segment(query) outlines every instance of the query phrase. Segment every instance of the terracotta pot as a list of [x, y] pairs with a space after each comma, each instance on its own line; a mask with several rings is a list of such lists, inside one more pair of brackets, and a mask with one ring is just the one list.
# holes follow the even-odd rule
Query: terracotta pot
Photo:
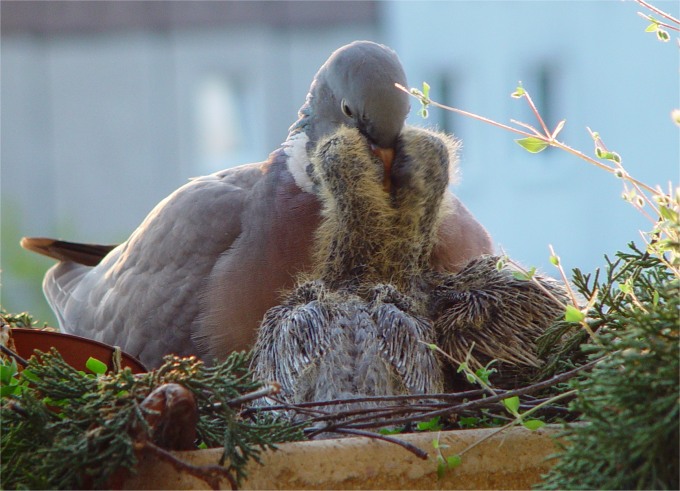
[[[113, 358], [114, 348], [104, 343], [74, 335], [50, 331], [20, 328], [13, 328], [11, 332], [17, 352], [21, 356], [27, 359], [33, 355], [35, 350], [48, 353], [51, 347], [56, 348], [67, 363], [79, 370], [87, 371], [86, 366], [87, 360], [92, 357], [106, 364], [111, 371], [113, 367]], [[140, 361], [125, 353], [121, 353], [122, 367], [129, 367], [133, 373], [143, 373], [148, 371]]]

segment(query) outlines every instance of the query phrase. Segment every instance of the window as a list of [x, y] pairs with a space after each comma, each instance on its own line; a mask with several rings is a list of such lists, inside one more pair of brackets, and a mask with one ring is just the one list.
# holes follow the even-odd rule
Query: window
[[196, 153], [198, 170], [203, 173], [211, 173], [228, 166], [244, 149], [245, 145], [241, 115], [245, 113], [242, 109], [243, 103], [240, 97], [237, 83], [227, 77], [215, 74], [211, 74], [204, 77], [198, 84], [195, 95], [195, 131]]

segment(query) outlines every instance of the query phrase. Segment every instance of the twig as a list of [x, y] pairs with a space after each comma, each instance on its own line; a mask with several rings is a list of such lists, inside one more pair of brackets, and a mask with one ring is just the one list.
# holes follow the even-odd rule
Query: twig
[[[473, 113], [439, 103], [428, 98], [424, 101], [430, 105], [471, 118], [526, 137], [537, 138], [549, 145], [558, 148], [579, 158], [601, 169], [615, 175], [618, 169], [607, 165], [555, 139], [552, 134], [548, 130], [544, 136], [538, 132], [528, 132], [493, 120]], [[628, 181], [635, 184], [651, 193], [656, 191], [649, 186], [627, 174], [622, 177]], [[394, 83], [397, 88], [418, 99], [422, 102], [425, 100], [422, 97], [413, 93], [400, 84]]]
[[[596, 365], [601, 360], [597, 359], [583, 365], [575, 369], [562, 373], [544, 381], [528, 386], [521, 388], [504, 392], [495, 396], [488, 397], [445, 408], [427, 412], [421, 414], [416, 417], [402, 418], [370, 423], [357, 423], [348, 427], [361, 429], [379, 426], [404, 424], [416, 421], [420, 418], [432, 418], [438, 416], [444, 416], [468, 410], [484, 407], [500, 402], [504, 399], [515, 396], [519, 396], [529, 394], [555, 385], [569, 380], [584, 371], [588, 370]], [[334, 426], [340, 426], [339, 423]]]
[[28, 361], [22, 357], [17, 353], [3, 345], [0, 344], [0, 350], [5, 354], [12, 357], [13, 358], [20, 364], [24, 367], [28, 366]]
[[[663, 11], [657, 8], [643, 0], [636, 0], [637, 3], [644, 7], [661, 16], [677, 25], [680, 24], [680, 20], [677, 19]], [[664, 26], [676, 30], [679, 28], [664, 24]]]
[[343, 428], [339, 428], [332, 431], [335, 433], [348, 434], [382, 440], [399, 445], [415, 455], [417, 457], [423, 460], [427, 460], [428, 456], [428, 453], [414, 445], [405, 441], [388, 435], [355, 429]]
[[[259, 399], [260, 398], [265, 397], [279, 393], [281, 388], [280, 384], [276, 382], [272, 382], [261, 388], [255, 391], [250, 392], [239, 397], [231, 399], [226, 403], [231, 407], [237, 407], [243, 404], [243, 403]], [[217, 403], [213, 405], [217, 408], [220, 403]]]
[[[471, 444], [460, 452], [458, 455], [461, 456], [485, 441], [505, 431], [521, 422], [524, 417], [528, 416], [540, 408], [541, 404], [530, 409], [518, 417], [514, 418], [511, 422], [489, 433]], [[564, 398], [573, 396], [576, 392], [576, 390], [572, 390], [558, 395], [552, 398], [551, 397], [551, 402]], [[547, 404], [547, 400], [546, 402], [543, 404]]]

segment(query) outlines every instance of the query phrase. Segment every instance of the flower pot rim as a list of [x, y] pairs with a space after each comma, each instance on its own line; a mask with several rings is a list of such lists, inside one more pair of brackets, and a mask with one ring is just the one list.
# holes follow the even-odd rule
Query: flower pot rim
[[[54, 346], [66, 361], [78, 369], [83, 368], [75, 365], [71, 358], [84, 359], [83, 363], [90, 357], [94, 357], [105, 363], [112, 369], [112, 359], [115, 348], [103, 342], [72, 334], [48, 330], [16, 327], [10, 330], [19, 354], [23, 357], [27, 358], [35, 354], [35, 348], [43, 352], [46, 345], [37, 346], [30, 346], [31, 339], [40, 336], [36, 339], [48, 339], [52, 345], [57, 344], [61, 346]], [[149, 370], [135, 357], [121, 350], [122, 366], [127, 366], [135, 373], [145, 373]], [[68, 351], [68, 347], [71, 343], [75, 346], [85, 344], [94, 348], [92, 352]], [[103, 353], [107, 359], [100, 359]]]

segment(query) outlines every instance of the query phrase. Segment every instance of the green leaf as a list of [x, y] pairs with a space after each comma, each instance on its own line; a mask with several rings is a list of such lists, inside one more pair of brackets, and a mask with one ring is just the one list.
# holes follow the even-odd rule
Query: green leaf
[[516, 139], [515, 142], [531, 153], [538, 153], [544, 150], [548, 147], [548, 143], [538, 138], [534, 137], [529, 137], [521, 139]]
[[92, 357], [89, 357], [86, 363], [86, 368], [92, 372], [98, 375], [102, 375], [106, 373], [108, 369], [107, 365], [99, 360]]
[[436, 344], [432, 343], [428, 343], [427, 346], [430, 350], [435, 351], [437, 351], [438, 347]]
[[446, 458], [447, 464], [449, 469], [453, 469], [461, 465], [462, 461], [462, 460], [461, 456], [456, 454], [457, 455], [452, 455]]
[[9, 384], [14, 375], [17, 373], [17, 369], [16, 360], [12, 359], [11, 363], [7, 364], [3, 363], [0, 367], [0, 382], [4, 385]]
[[515, 279], [525, 281], [529, 281], [532, 279], [536, 272], [536, 267], [532, 267], [529, 271], [526, 272], [522, 271], [513, 271], [512, 274]]
[[209, 446], [205, 443], [207, 442], [202, 441], [198, 446], [199, 449], [207, 449], [208, 447]]
[[9, 385], [3, 384], [0, 388], [0, 397], [5, 397], [14, 394], [20, 390], [18, 385]]
[[481, 379], [484, 383], [488, 385], [489, 383], [489, 376], [497, 371], [494, 368], [490, 369], [484, 367], [476, 370], [475, 373], [479, 379]]
[[663, 218], [672, 222], [677, 222], [678, 220], [678, 213], [670, 208], [666, 206], [660, 206], [659, 209], [659, 213]]
[[460, 417], [459, 422], [458, 422], [460, 427], [463, 428], [469, 428], [474, 427], [478, 425], [480, 421], [480, 419], [476, 417]]
[[523, 97], [526, 93], [526, 92], [523, 88], [521, 81], [513, 93], [511, 95], [512, 98], [519, 98]]
[[581, 322], [585, 318], [585, 314], [577, 308], [572, 305], [567, 305], [565, 312], [565, 321], [570, 322]]
[[658, 29], [658, 24], [654, 22], [648, 25], [648, 26], [645, 30], [645, 32], [656, 32]]
[[523, 421], [523, 426], [532, 431], [534, 431], [544, 426], [545, 424], [546, 423], [540, 420], [532, 419], [533, 420], [528, 420], [524, 422]]
[[503, 404], [509, 412], [513, 415], [518, 415], [518, 412], [520, 404], [520, 400], [518, 396], [515, 396], [501, 400]]
[[435, 438], [435, 439], [432, 440], [432, 445], [434, 449], [439, 449], [439, 440]]
[[601, 159], [608, 160], [618, 163], [621, 163], [621, 159], [620, 155], [615, 152], [605, 150], [598, 146], [595, 150], [596, 156]]
[[633, 290], [633, 289], [630, 283], [626, 282], [626, 283], [619, 284], [619, 289], [625, 294], [630, 294]]
[[417, 423], [417, 429], [421, 431], [439, 431], [444, 427], [440, 423], [440, 416], [436, 416], [429, 421], [421, 422]]
[[659, 300], [659, 295], [658, 291], [655, 290], [653, 294], [653, 304], [655, 307], [658, 306]]
[[423, 88], [422, 92], [424, 97], [428, 99], [429, 99], [429, 97], [430, 87], [428, 83], [424, 81], [423, 84]]
[[558, 256], [552, 255], [549, 258], [550, 263], [557, 267], [560, 265], [560, 260]]
[[667, 31], [666, 31], [662, 29], [657, 29], [656, 34], [658, 39], [663, 42], [667, 42], [670, 40], [670, 36]]

